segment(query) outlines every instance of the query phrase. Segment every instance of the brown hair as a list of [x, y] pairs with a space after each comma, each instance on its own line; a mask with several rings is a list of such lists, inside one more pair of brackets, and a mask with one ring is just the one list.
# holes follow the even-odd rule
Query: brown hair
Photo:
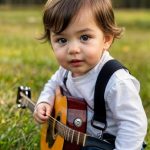
[[67, 26], [68, 26], [72, 19], [79, 11], [81, 7], [83, 7], [87, 6], [91, 9], [96, 21], [98, 25], [105, 34], [110, 34], [114, 36], [114, 38], [119, 38], [121, 34], [123, 29], [117, 26], [115, 22], [115, 19], [113, 10], [112, 5], [110, 0], [48, 0], [45, 6], [44, 10], [43, 21], [45, 33], [41, 39], [46, 39], [50, 41], [50, 32], [52, 31], [56, 33], [60, 33], [65, 30]]

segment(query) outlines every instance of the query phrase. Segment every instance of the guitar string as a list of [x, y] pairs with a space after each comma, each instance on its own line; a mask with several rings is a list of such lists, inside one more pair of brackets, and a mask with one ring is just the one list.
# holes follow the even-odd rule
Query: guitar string
[[[61, 133], [62, 134], [65, 136], [66, 135], [65, 130], [68, 134], [68, 130], [72, 131], [73, 129], [70, 128], [66, 126], [65, 125], [54, 118], [50, 116], [48, 122], [50, 126], [52, 122], [53, 125], [55, 125], [54, 128], [57, 129], [59, 128], [61, 130], [59, 130]], [[56, 122], [55, 124], [53, 123]], [[58, 126], [57, 127], [57, 125], [58, 125]], [[64, 132], [61, 132], [62, 131]]]
[[[48, 122], [48, 126], [49, 124], [52, 128], [53, 124], [56, 125], [54, 127], [54, 129], [58, 130], [58, 128], [59, 127], [60, 130], [58, 132], [60, 131], [60, 133], [64, 138], [66, 141], [67, 139], [68, 134], [67, 133], [71, 131], [73, 134], [74, 132], [73, 137], [73, 141], [79, 143], [81, 145], [83, 145], [84, 139], [86, 136], [86, 134], [85, 133], [74, 130], [66, 126], [62, 123], [58, 121], [54, 118], [50, 116], [49, 117]], [[55, 121], [57, 123], [55, 124], [54, 123]], [[80, 137], [77, 136], [81, 135], [80, 136]], [[72, 133], [71, 136], [72, 138]], [[58, 126], [57, 128], [57, 124]], [[71, 142], [71, 139], [70, 140]]]
[[[51, 128], [52, 129], [52, 133], [54, 131], [54, 129], [59, 130], [58, 132], [59, 132], [59, 134], [60, 136], [63, 136], [66, 141], [66, 138], [64, 134], [64, 129], [63, 126], [58, 126], [58, 127], [52, 125], [54, 124], [54, 120], [50, 120], [48, 121], [48, 124]], [[44, 134], [42, 134], [43, 136]], [[59, 129], [58, 128], [59, 127]], [[45, 135], [47, 135], [45, 134]], [[60, 129], [60, 130], [59, 129]], [[57, 134], [57, 133], [56, 134]]]

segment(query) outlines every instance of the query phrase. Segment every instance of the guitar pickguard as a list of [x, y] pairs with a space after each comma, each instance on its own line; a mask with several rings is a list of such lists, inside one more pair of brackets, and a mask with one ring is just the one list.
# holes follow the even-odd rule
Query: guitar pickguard
[[[73, 97], [67, 97], [67, 126], [77, 131], [83, 132], [84, 133], [86, 132], [87, 116], [87, 105], [84, 99], [81, 99]], [[63, 150], [71, 150], [71, 149], [75, 150], [79, 150], [81, 147], [82, 146], [78, 146], [78, 141], [75, 142], [77, 143], [72, 143], [65, 141], [63, 148]]]

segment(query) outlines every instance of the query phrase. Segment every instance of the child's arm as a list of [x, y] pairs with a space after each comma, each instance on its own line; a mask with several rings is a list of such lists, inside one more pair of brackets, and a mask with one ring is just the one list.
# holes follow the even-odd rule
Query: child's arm
[[55, 96], [55, 92], [57, 87], [61, 86], [63, 78], [63, 73], [64, 75], [65, 71], [61, 66], [59, 69], [59, 71], [58, 69], [54, 75], [53, 74], [50, 80], [48, 80], [48, 81], [45, 85], [43, 90], [40, 95], [36, 105], [35, 107], [34, 116], [35, 120], [40, 123], [44, 123], [48, 118], [48, 116], [50, 116], [51, 111], [53, 107]]
[[147, 129], [147, 120], [146, 115], [143, 108], [140, 96], [139, 95], [139, 84], [135, 78], [131, 78], [125, 75], [123, 77], [119, 78], [117, 78], [116, 84], [112, 85], [108, 93], [107, 97], [109, 97], [108, 103], [110, 110], [111, 108], [112, 115], [116, 123], [116, 132], [117, 130], [116, 136], [115, 147], [116, 145], [116, 150], [141, 150], [141, 147], [145, 137]]
[[37, 105], [42, 102], [44, 102], [50, 104], [52, 107], [54, 103], [54, 101], [56, 88], [63, 85], [64, 73], [65, 75], [66, 70], [64, 68], [60, 67], [59, 70], [56, 71], [54, 75], [52, 75], [52, 76], [44, 86], [44, 88], [40, 94], [39, 99], [38, 97]]

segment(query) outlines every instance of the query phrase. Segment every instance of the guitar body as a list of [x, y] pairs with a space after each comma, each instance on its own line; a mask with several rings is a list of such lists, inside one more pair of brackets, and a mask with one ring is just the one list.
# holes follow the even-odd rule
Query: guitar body
[[[54, 107], [53, 113], [52, 114], [57, 121], [53, 121], [54, 122], [49, 122], [43, 125], [41, 131], [41, 141], [40, 146], [41, 144], [41, 150], [80, 150], [81, 146], [78, 145], [78, 143], [75, 143], [67, 142], [68, 135], [65, 136], [66, 140], [58, 134], [56, 129], [57, 127], [57, 122], [58, 121], [62, 123], [67, 126], [73, 129], [74, 130], [79, 131], [85, 133], [86, 131], [86, 112], [87, 106], [86, 102], [82, 99], [77, 99], [73, 97], [67, 97], [60, 94], [62, 93], [56, 93], [56, 97]], [[63, 133], [63, 128], [62, 131]]]
[[[43, 125], [41, 131], [41, 150], [80, 150], [82, 146], [83, 147], [87, 149], [94, 150], [112, 150], [115, 148], [114, 141], [115, 143], [115, 139], [114, 135], [112, 138], [112, 135], [108, 137], [108, 136], [104, 138], [104, 135], [103, 136], [104, 139], [100, 139], [84, 134], [86, 133], [87, 107], [85, 100], [72, 97], [67, 97], [62, 95], [60, 91], [61, 90], [56, 90], [56, 97], [53, 111], [46, 124]], [[30, 99], [31, 95], [31, 93], [30, 88], [21, 86], [19, 87], [18, 88], [17, 99], [16, 101], [18, 108], [29, 108], [33, 113], [35, 106], [34, 102]]]

